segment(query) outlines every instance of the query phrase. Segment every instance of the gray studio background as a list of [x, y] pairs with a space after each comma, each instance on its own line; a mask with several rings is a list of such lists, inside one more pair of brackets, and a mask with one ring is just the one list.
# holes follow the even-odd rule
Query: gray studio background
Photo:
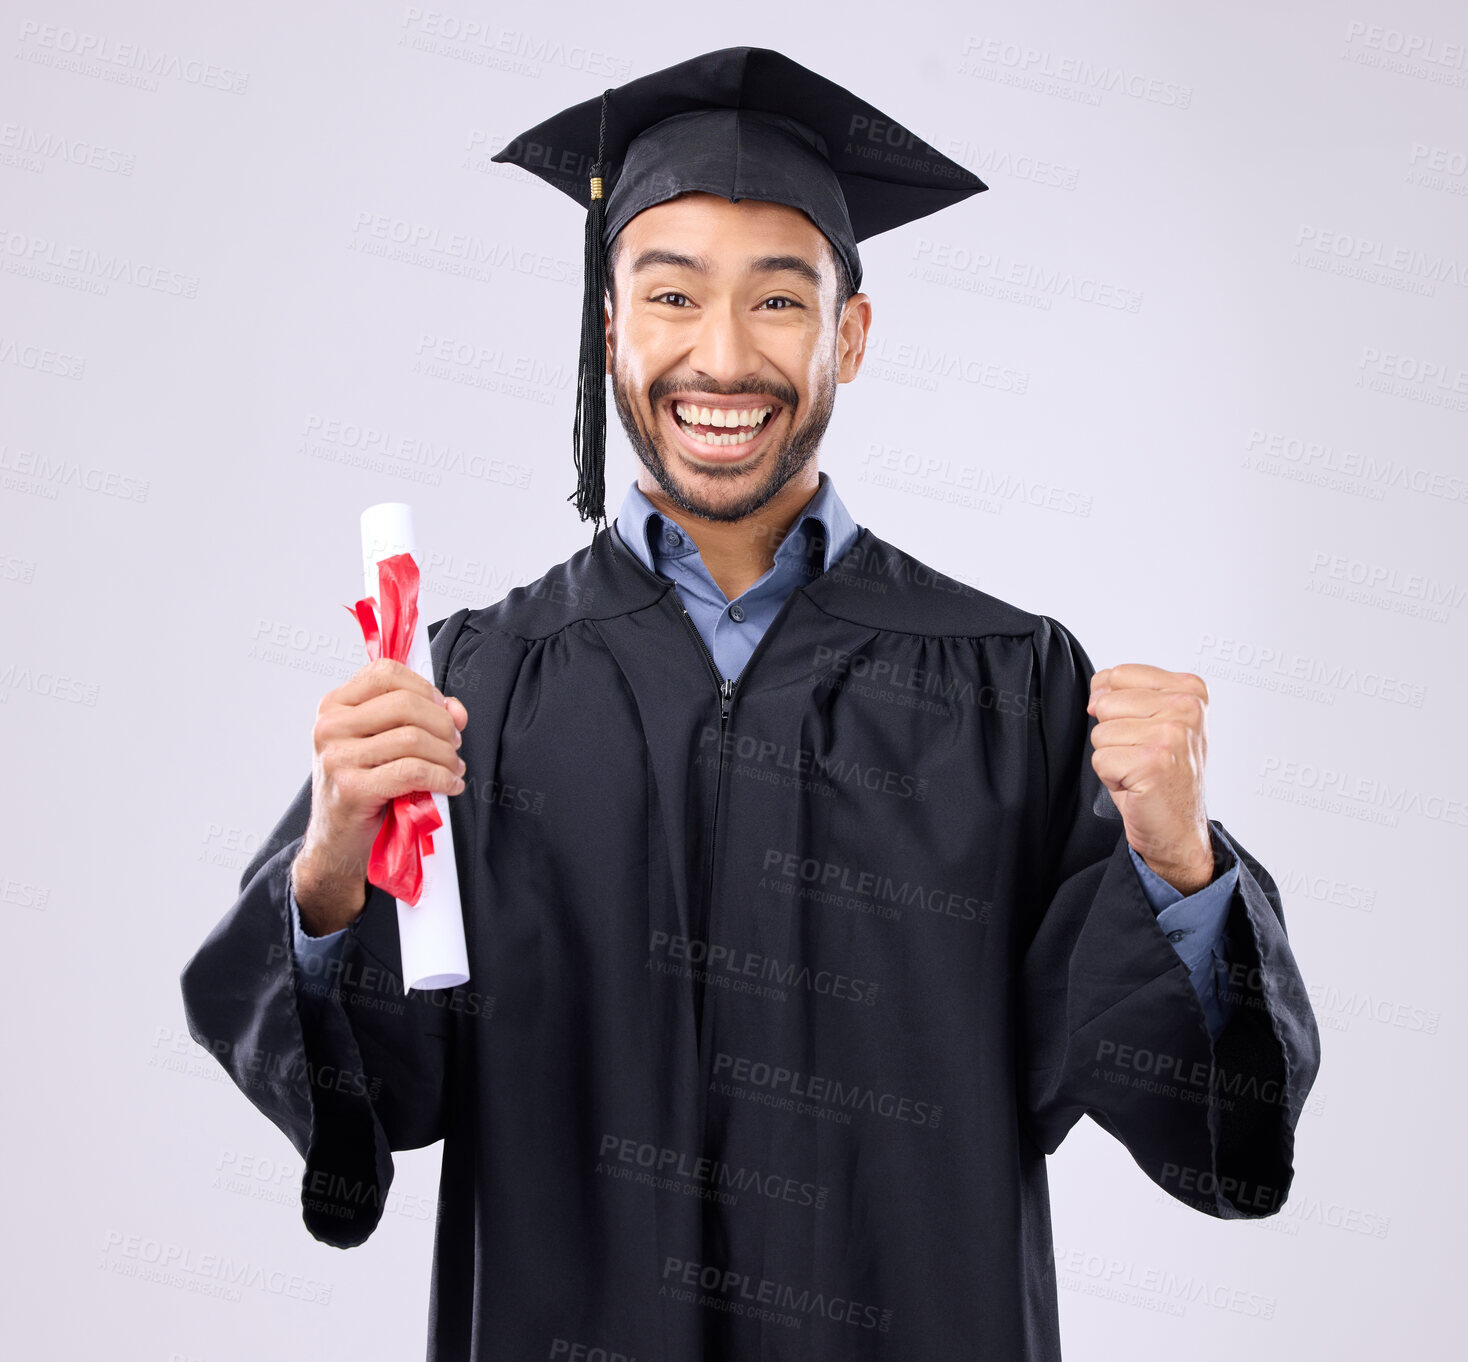
[[[821, 459], [857, 520], [936, 567], [1074, 629], [1098, 667], [1133, 659], [1202, 673], [1211, 685], [1209, 808], [1276, 876], [1325, 1042], [1324, 1066], [1299, 1130], [1295, 1191], [1277, 1218], [1218, 1223], [1169, 1200], [1097, 1126], [1079, 1125], [1049, 1164], [1067, 1359], [1454, 1357], [1458, 1347], [1463, 1184], [1463, 652], [1468, 604], [1468, 17], [1450, 1], [1343, 4], [866, 4], [812, 16], [786, 5], [744, 5], [730, 21], [664, 6], [325, 3], [228, 6], [4, 2], [0, 12], [0, 713], [7, 786], [0, 879], [6, 1092], [0, 1351], [7, 1357], [214, 1361], [418, 1358], [424, 1346], [439, 1148], [399, 1155], [393, 1200], [372, 1240], [347, 1254], [314, 1242], [301, 1225], [295, 1152], [185, 1033], [178, 970], [234, 899], [240, 871], [306, 775], [316, 700], [359, 666], [357, 515], [371, 502], [407, 499], [417, 511], [430, 619], [531, 581], [590, 537], [568, 502], [583, 217], [570, 200], [489, 156], [514, 134], [610, 85], [725, 44], [772, 45], [848, 86], [981, 175], [991, 192], [861, 246], [875, 318], [865, 370], [842, 390]], [[613, 513], [635, 469], [613, 414], [607, 499]]]

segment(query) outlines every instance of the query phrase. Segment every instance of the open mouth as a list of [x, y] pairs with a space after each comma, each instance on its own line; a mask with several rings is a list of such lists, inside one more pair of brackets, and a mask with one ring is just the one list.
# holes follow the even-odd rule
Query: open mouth
[[777, 402], [737, 408], [704, 406], [694, 401], [675, 399], [666, 403], [669, 417], [685, 443], [696, 453], [713, 454], [718, 450], [726, 458], [758, 444], [782, 408]]

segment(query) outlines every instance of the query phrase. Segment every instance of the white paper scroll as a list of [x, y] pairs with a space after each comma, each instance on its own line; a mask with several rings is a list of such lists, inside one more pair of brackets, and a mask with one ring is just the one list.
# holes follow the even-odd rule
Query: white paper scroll
[[[433, 853], [422, 858], [423, 887], [417, 906], [397, 899], [397, 909], [404, 990], [459, 987], [470, 979], [455, 855], [446, 796], [436, 792], [432, 796], [443, 825], [433, 833]], [[407, 552], [421, 565], [415, 542], [411, 507], [402, 503], [383, 503], [369, 507], [361, 517], [365, 594], [376, 600], [379, 589], [377, 566], [380, 559]], [[420, 608], [408, 665], [435, 685], [426, 616]]]

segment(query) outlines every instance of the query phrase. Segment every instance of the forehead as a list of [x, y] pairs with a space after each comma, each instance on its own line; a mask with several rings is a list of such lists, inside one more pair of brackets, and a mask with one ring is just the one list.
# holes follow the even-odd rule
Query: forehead
[[824, 262], [829, 245], [823, 233], [805, 213], [789, 205], [754, 199], [731, 201], [723, 196], [697, 191], [689, 191], [636, 213], [619, 232], [618, 269], [629, 268], [637, 253], [650, 248], [698, 255], [716, 265], [731, 260], [741, 261], [758, 255], [799, 254], [818, 267]]

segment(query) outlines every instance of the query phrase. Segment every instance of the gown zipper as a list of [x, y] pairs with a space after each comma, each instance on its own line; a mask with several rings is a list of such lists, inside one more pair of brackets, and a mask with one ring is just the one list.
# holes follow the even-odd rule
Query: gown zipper
[[[725, 737], [738, 679], [723, 677], [706, 643], [682, 601], [675, 583], [673, 589], [685, 624], [705, 659], [716, 685], [720, 699], [721, 713], [714, 803], [709, 838], [709, 850], [706, 869], [703, 900], [707, 916], [702, 925], [705, 933], [712, 933], [712, 900], [714, 884], [714, 863], [724, 758]], [[696, 993], [699, 1000], [697, 1020], [698, 1029], [701, 1035], [703, 991], [700, 985]]]
[[[755, 658], [765, 650], [768, 638], [789, 610], [801, 588], [796, 588], [789, 593], [738, 675], [733, 678], [723, 677], [711, 652], [685, 606], [676, 583], [669, 583], [685, 624], [704, 659], [719, 694], [721, 711], [719, 751], [703, 903], [708, 914], [703, 929], [711, 935], [714, 883], [714, 863], [717, 841], [717, 830], [724, 761], [724, 749], [728, 724], [740, 682]], [[703, 987], [695, 981], [696, 1015], [696, 1033], [701, 1039], [703, 1028]], [[627, 550], [643, 573], [663, 582], [668, 580], [648, 572], [645, 565]]]
[[723, 677], [710, 651], [678, 594], [678, 588], [674, 583], [673, 590], [678, 599], [679, 607], [684, 620], [689, 631], [705, 659], [718, 689], [721, 700], [721, 722], [727, 721], [734, 691], [738, 678], [731, 679]]
[[[757, 656], [765, 651], [769, 639], [804, 588], [797, 586], [789, 592], [773, 619], [764, 631], [739, 674], [733, 678], [724, 678], [711, 652], [683, 603], [677, 584], [651, 570], [621, 537], [620, 530], [609, 526], [607, 531], [616, 544], [613, 553], [624, 553], [634, 569], [649, 581], [670, 588], [687, 628], [704, 659], [719, 695], [721, 715], [719, 752], [703, 901], [707, 912], [707, 920], [703, 925], [706, 932], [711, 932], [714, 883], [714, 861], [717, 839], [717, 824], [723, 773], [724, 747], [728, 724], [740, 682]], [[695, 1024], [696, 1043], [702, 1052], [704, 997], [702, 985], [695, 982]]]

